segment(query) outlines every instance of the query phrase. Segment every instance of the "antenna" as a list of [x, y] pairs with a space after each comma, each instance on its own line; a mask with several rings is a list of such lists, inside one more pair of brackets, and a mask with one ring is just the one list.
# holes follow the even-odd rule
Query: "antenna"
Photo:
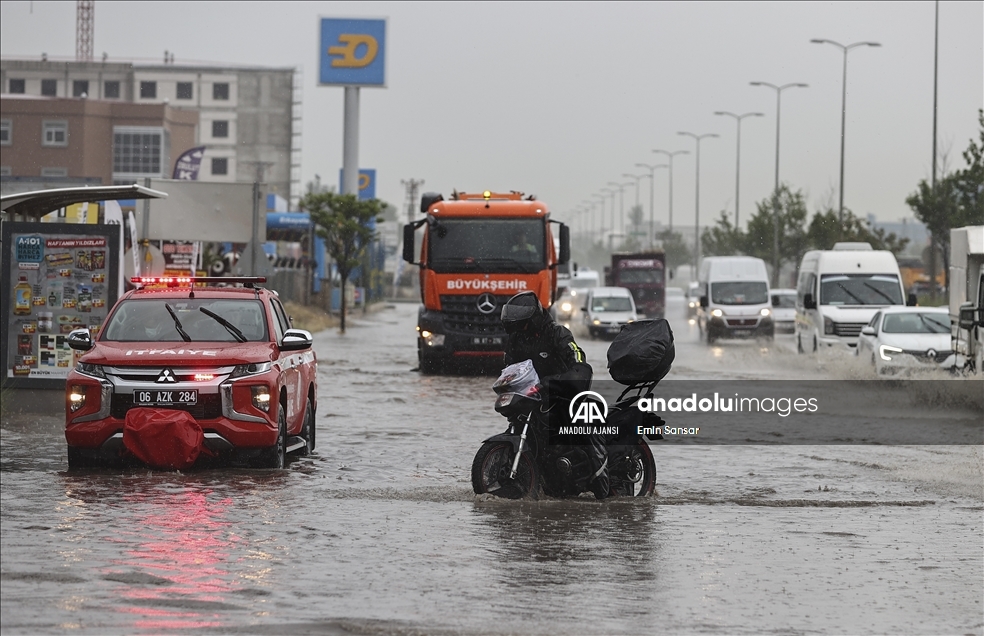
[[94, 7], [95, 0], [77, 0], [76, 56], [76, 60], [86, 62], [93, 60]]

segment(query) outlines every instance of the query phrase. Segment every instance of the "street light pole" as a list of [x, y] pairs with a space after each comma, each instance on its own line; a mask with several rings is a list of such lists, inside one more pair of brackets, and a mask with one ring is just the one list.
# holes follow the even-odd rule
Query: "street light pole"
[[666, 164], [651, 165], [637, 162], [636, 167], [641, 167], [649, 170], [649, 175], [647, 175], [650, 181], [650, 232], [649, 230], [650, 245], [655, 244], [654, 213], [654, 173], [657, 168], [668, 167]]
[[739, 206], [740, 184], [740, 141], [741, 121], [743, 118], [752, 116], [759, 117], [764, 116], [763, 113], [756, 112], [746, 113], [742, 115], [737, 115], [733, 113], [725, 111], [718, 111], [713, 114], [721, 116], [729, 116], [735, 119], [737, 124], [737, 141], [736, 178], [735, 217], [735, 228], [738, 229], [739, 223]]
[[704, 138], [710, 137], [715, 138], [719, 136], [714, 133], [707, 133], [699, 135], [689, 132], [682, 131], [677, 134], [694, 138], [696, 142], [696, 181], [695, 204], [695, 243], [693, 275], [695, 278], [698, 270], [700, 255], [700, 248], [701, 244], [699, 230], [699, 191], [700, 141]]
[[689, 151], [683, 150], [671, 152], [660, 149], [656, 149], [651, 152], [658, 154], [663, 154], [667, 156], [669, 161], [669, 171], [668, 176], [669, 188], [668, 186], [669, 194], [668, 228], [671, 233], [673, 229], [673, 156], [679, 154], [689, 154]]
[[776, 91], [777, 101], [776, 122], [776, 147], [775, 180], [773, 196], [773, 224], [774, 228], [773, 255], [773, 285], [778, 285], [779, 273], [779, 182], [780, 132], [781, 94], [783, 90], [793, 87], [809, 87], [803, 83], [791, 83], [780, 86], [765, 82], [749, 82], [753, 86], [763, 86], [768, 87]]
[[602, 191], [610, 195], [611, 199], [611, 230], [609, 236], [609, 249], [612, 249], [614, 234], [616, 229], [615, 212], [615, 196], [616, 190], [609, 188], [602, 188]]
[[[632, 184], [628, 183], [624, 183], [610, 182], [607, 184], [618, 188], [619, 196], [619, 211], [621, 230], [624, 235], [625, 229], [624, 206], [624, 187]], [[613, 223], [613, 231], [614, 229], [614, 221]]]
[[857, 47], [862, 46], [881, 47], [880, 43], [874, 42], [857, 42], [846, 46], [833, 40], [825, 39], [812, 39], [810, 43], [825, 44], [823, 43], [831, 44], [841, 49], [843, 53], [842, 109], [841, 143], [840, 156], [840, 177], [838, 218], [839, 224], [843, 224], [844, 198], [845, 144], [846, 110], [846, 85], [847, 63], [847, 55], [850, 50]]
[[591, 196], [598, 199], [598, 203], [600, 203], [599, 224], [599, 234], [602, 238], [602, 242], [603, 244], [604, 230], [604, 219], [605, 205], [604, 203], [605, 199], [604, 195], [595, 194]]
[[[623, 173], [622, 177], [626, 177], [634, 179], [635, 191], [635, 206], [636, 208], [640, 207], [639, 198], [639, 180], [649, 175], [635, 175], [627, 173]], [[634, 223], [632, 227], [635, 227]]]

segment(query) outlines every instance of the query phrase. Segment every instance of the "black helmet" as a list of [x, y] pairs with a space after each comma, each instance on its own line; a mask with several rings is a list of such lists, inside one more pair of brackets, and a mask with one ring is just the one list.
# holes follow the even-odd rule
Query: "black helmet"
[[541, 327], [545, 315], [539, 300], [533, 291], [525, 291], [517, 294], [510, 298], [502, 307], [500, 318], [507, 333], [514, 333], [525, 330], [527, 325], [532, 325], [535, 330]]

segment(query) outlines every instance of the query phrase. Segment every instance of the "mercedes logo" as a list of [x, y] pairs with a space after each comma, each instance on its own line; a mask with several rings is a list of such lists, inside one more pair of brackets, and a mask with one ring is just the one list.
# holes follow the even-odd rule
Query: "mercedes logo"
[[493, 313], [496, 309], [497, 304], [494, 296], [489, 293], [484, 293], [478, 297], [476, 304], [478, 311], [485, 315]]
[[168, 368], [164, 368], [156, 380], [157, 383], [174, 383], [177, 381], [174, 374], [172, 370]]
[[938, 355], [936, 350], [931, 348], [931, 349], [927, 350], [926, 354], [928, 358], [934, 358]]

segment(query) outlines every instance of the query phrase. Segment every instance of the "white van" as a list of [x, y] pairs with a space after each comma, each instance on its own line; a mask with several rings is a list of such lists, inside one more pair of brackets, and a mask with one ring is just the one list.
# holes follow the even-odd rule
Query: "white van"
[[697, 310], [698, 328], [709, 344], [720, 338], [756, 337], [774, 339], [774, 326], [769, 289], [769, 279], [764, 260], [752, 257], [736, 256], [732, 257], [708, 257], [703, 259], [698, 278], [699, 306]]
[[[856, 348], [859, 334], [879, 309], [888, 306], [907, 304], [899, 268], [894, 254], [889, 251], [874, 251], [868, 243], [836, 243], [833, 250], [825, 251], [816, 250], [807, 252], [800, 263], [797, 287], [795, 332], [798, 352], [815, 351], [821, 346], [845, 345]], [[916, 304], [913, 295], [908, 304]]]
[[608, 335], [613, 337], [618, 334], [622, 327], [627, 324], [638, 320], [636, 309], [632, 295], [628, 289], [620, 287], [596, 287], [588, 290], [582, 309], [585, 324], [592, 339], [601, 335]]

